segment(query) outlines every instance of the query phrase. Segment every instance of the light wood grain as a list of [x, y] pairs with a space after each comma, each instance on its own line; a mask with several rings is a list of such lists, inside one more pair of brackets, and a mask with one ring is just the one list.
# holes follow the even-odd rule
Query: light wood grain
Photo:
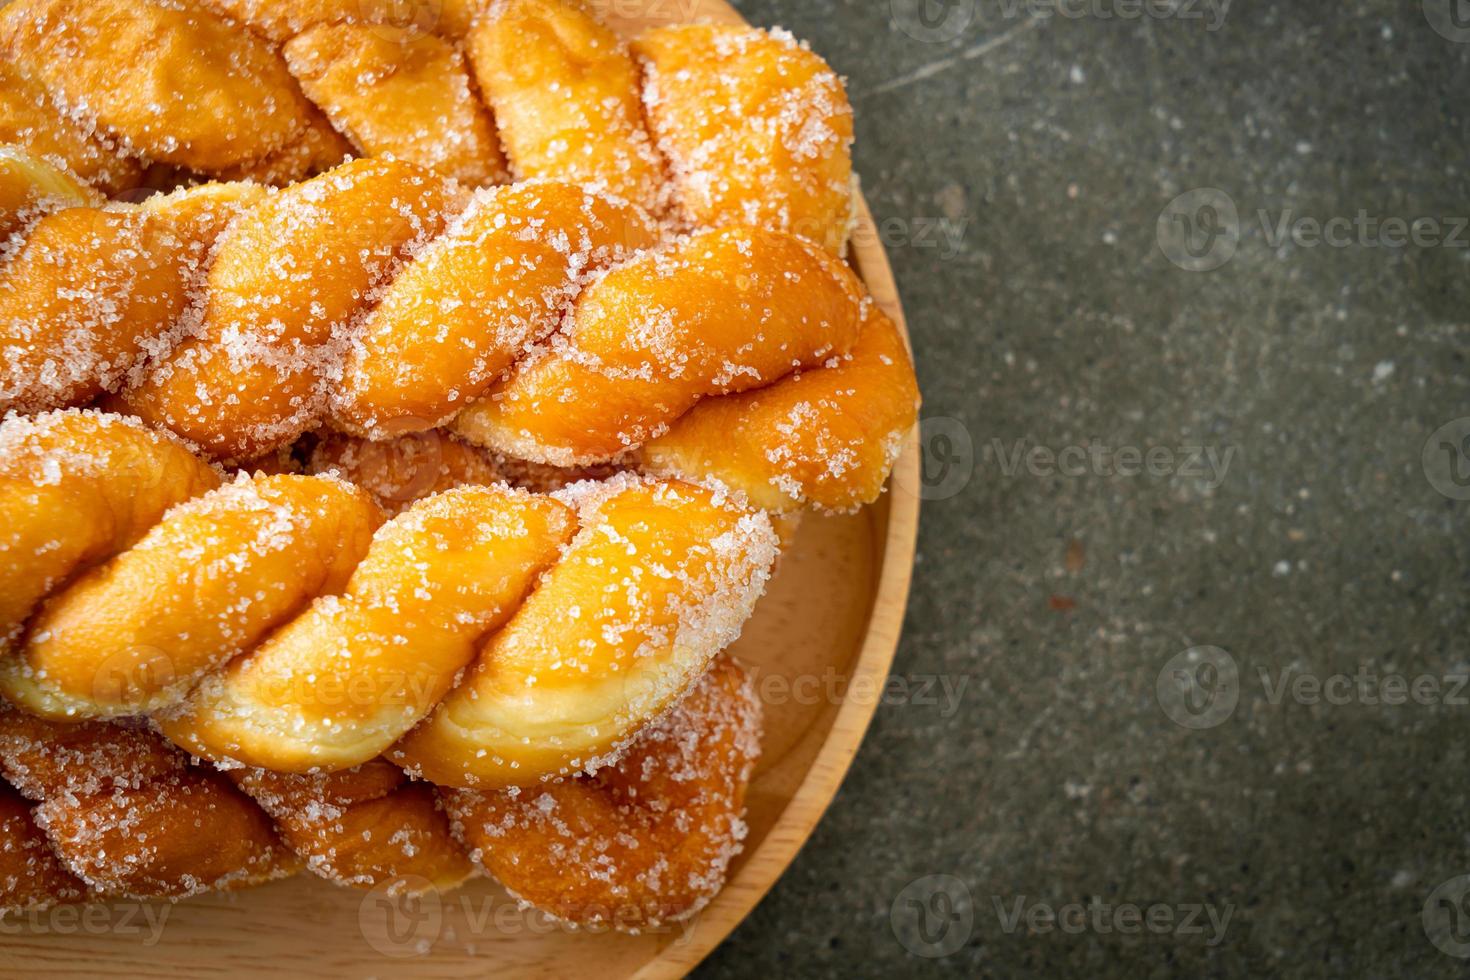
[[[855, 516], [807, 517], [734, 652], [756, 671], [767, 716], [763, 756], [750, 790], [747, 844], [724, 891], [693, 921], [663, 933], [637, 936], [569, 932], [517, 907], [500, 887], [482, 879], [422, 907], [416, 924], [378, 896], [338, 889], [307, 875], [236, 894], [206, 896], [171, 906], [153, 903], [56, 910], [0, 928], [0, 975], [44, 977], [351, 976], [437, 978], [486, 977], [677, 977], [691, 969], [744, 918], [788, 866], [830, 803], [873, 716], [897, 646], [910, 583], [919, 513], [919, 458], [916, 433], [906, 445], [884, 499]], [[878, 303], [904, 328], [897, 290], [867, 207], [860, 202], [853, 261]], [[719, 0], [647, 0], [641, 14], [615, 1], [597, 7], [626, 32], [691, 14], [698, 19], [739, 22], [736, 12]]]

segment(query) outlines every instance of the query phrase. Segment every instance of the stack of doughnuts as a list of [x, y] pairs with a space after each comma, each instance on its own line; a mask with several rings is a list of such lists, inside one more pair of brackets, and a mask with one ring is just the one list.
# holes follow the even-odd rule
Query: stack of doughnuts
[[526, 902], [568, 922], [639, 929], [692, 915], [717, 892], [743, 837], [744, 793], [759, 755], [760, 708], [746, 671], [724, 652], [752, 613], [793, 523], [804, 510], [850, 511], [876, 500], [916, 415], [919, 397], [905, 340], [843, 260], [853, 209], [852, 120], [840, 78], [789, 34], [710, 25], [662, 28], [625, 40], [572, 0], [444, 0], [409, 18], [390, 0], [15, 0], [0, 10], [0, 795], [0, 911], [119, 896], [172, 898], [260, 883], [304, 870], [347, 886], [450, 887], [485, 872]]

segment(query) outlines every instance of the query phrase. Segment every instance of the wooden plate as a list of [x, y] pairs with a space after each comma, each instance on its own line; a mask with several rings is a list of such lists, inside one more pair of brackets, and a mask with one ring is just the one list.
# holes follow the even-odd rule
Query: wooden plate
[[[676, 977], [688, 972], [734, 928], [781, 875], [818, 822], [849, 767], [881, 696], [899, 636], [909, 586], [918, 522], [919, 459], [916, 435], [911, 435], [883, 500], [855, 516], [807, 517], [734, 652], [756, 672], [766, 717], [763, 756], [749, 792], [748, 839], [725, 888], [701, 914], [676, 929], [636, 936], [568, 931], [535, 912], [520, 910], [500, 887], [482, 878], [448, 895], [407, 907], [381, 895], [336, 888], [308, 875], [238, 893], [206, 896], [184, 902], [66, 906], [0, 924], [0, 975], [117, 977], [246, 976], [497, 977]], [[647, 25], [677, 21], [679, 12], [694, 8], [700, 19], [740, 23], [739, 14], [719, 0], [606, 0], [595, 8], [629, 34]], [[867, 207], [860, 201], [853, 261], [878, 303], [904, 327], [894, 281]]]

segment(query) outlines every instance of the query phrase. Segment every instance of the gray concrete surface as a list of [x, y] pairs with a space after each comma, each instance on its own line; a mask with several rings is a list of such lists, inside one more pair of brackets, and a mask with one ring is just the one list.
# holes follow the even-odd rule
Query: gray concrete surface
[[[1149, 2], [1142, 17], [1128, 0], [744, 0], [746, 16], [805, 37], [848, 77], [858, 116], [857, 161], [901, 283], [925, 394], [930, 478], [914, 592], [895, 674], [967, 684], [956, 705], [922, 698], [883, 707], [839, 797], [794, 865], [747, 921], [700, 969], [700, 976], [1438, 977], [1470, 971], [1470, 795], [1467, 788], [1470, 543], [1470, 385], [1465, 362], [1470, 315], [1470, 2], [1448, 0]], [[1318, 243], [1306, 218], [1328, 225], [1331, 241]]]

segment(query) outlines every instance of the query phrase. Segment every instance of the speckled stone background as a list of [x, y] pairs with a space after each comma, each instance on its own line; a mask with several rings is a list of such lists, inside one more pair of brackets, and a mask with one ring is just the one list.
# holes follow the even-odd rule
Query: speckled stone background
[[934, 695], [883, 706], [840, 795], [791, 870], [699, 973], [711, 977], [998, 976], [1453, 976], [1470, 968], [1470, 793], [1467, 789], [1470, 641], [1470, 383], [1470, 1], [1158, 0], [744, 0], [747, 17], [804, 36], [848, 78], [858, 117], [857, 162], [901, 285], [924, 387], [928, 486], [914, 590], [895, 670], [915, 695], [934, 677]]

